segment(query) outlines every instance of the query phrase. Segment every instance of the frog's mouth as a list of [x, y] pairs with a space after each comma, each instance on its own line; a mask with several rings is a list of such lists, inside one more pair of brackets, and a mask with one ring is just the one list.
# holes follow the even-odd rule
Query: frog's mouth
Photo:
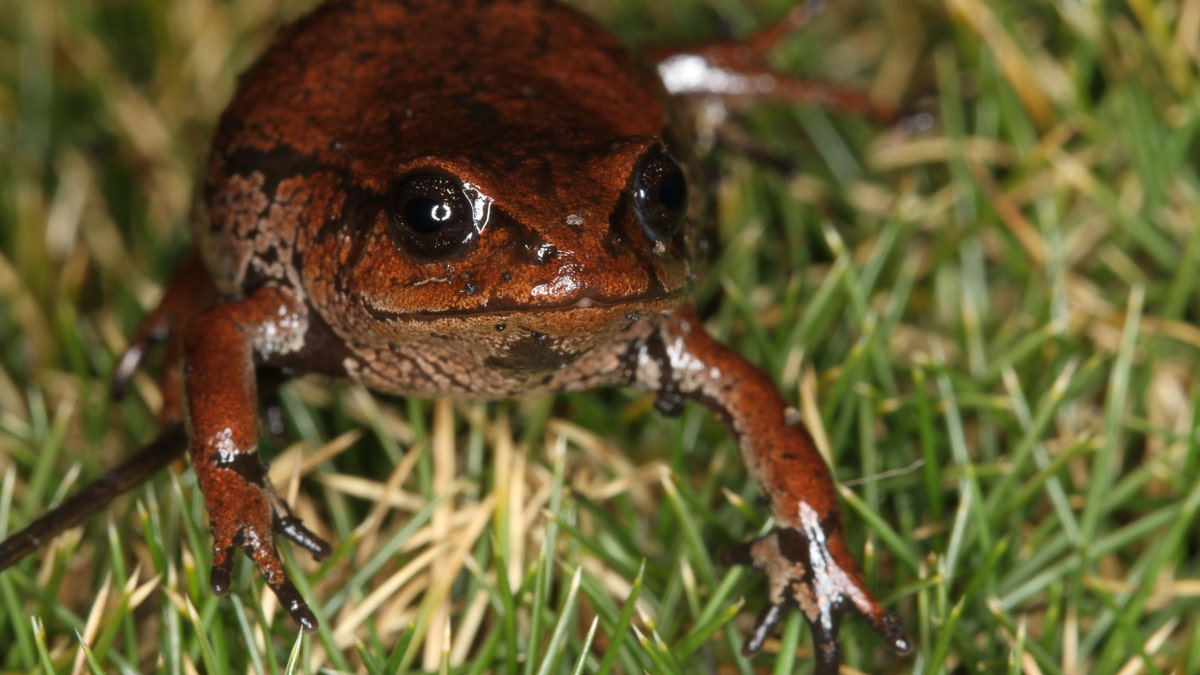
[[633, 333], [650, 328], [655, 317], [677, 309], [683, 302], [685, 294], [681, 293], [618, 300], [585, 298], [555, 306], [515, 312], [479, 312], [453, 320], [461, 326], [471, 326], [463, 332], [482, 331], [485, 335], [475, 334], [471, 347], [485, 350], [484, 364], [488, 367], [513, 373], [551, 373], [567, 367], [592, 350], [602, 345], [629, 340]]
[[457, 359], [466, 359], [493, 369], [517, 374], [550, 373], [567, 367], [592, 350], [644, 330], [651, 330], [656, 318], [679, 308], [685, 302], [686, 292], [682, 291], [621, 298], [588, 296], [552, 305], [437, 311], [423, 311], [407, 313], [372, 313], [378, 319], [386, 319], [388, 335], [382, 336], [391, 344], [421, 344]]
[[369, 298], [360, 298], [360, 303], [366, 312], [376, 320], [396, 324], [415, 323], [425, 325], [447, 321], [456, 322], [508, 318], [519, 318], [526, 319], [542, 314], [582, 313], [595, 314], [596, 318], [615, 313], [652, 314], [675, 309], [681, 306], [687, 296], [687, 289], [678, 289], [673, 291], [661, 291], [618, 297], [590, 294], [568, 301], [539, 304], [534, 301], [522, 304], [510, 301], [491, 302], [474, 307], [450, 308], [439, 310], [397, 311], [379, 307], [371, 303]]

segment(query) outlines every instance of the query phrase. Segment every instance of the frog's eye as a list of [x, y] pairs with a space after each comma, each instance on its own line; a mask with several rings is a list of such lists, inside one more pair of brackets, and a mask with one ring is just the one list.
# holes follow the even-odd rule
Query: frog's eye
[[399, 247], [411, 256], [422, 261], [444, 260], [460, 252], [476, 238], [481, 228], [477, 222], [477, 193], [449, 174], [435, 171], [420, 171], [408, 175], [393, 188], [389, 210], [390, 232]]
[[646, 153], [635, 171], [631, 182], [634, 210], [638, 219], [653, 239], [667, 239], [676, 232], [686, 216], [688, 200], [688, 192], [686, 180], [678, 164], [659, 146]]

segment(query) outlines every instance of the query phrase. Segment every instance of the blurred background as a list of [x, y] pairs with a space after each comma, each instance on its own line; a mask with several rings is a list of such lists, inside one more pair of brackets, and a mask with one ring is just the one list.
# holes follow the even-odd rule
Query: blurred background
[[[921, 131], [811, 108], [768, 106], [738, 114], [736, 128], [764, 152], [756, 156], [719, 146], [705, 159], [718, 209], [704, 232], [695, 300], [711, 330], [769, 371], [802, 413], [842, 481], [848, 535], [873, 588], [901, 617], [917, 647], [910, 657], [892, 656], [859, 621], [842, 626], [846, 664], [866, 672], [1200, 673], [1200, 480], [1196, 418], [1200, 403], [1200, 230], [1197, 226], [1200, 0], [989, 3], [982, 0], [835, 1], [773, 54], [779, 69], [861, 87], [881, 103], [933, 113], [934, 127]], [[0, 578], [0, 672], [281, 672], [292, 662], [298, 672], [810, 672], [811, 636], [797, 615], [752, 659], [738, 650], [766, 594], [761, 575], [721, 564], [719, 552], [768, 528], [734, 446], [717, 421], [693, 405], [677, 420], [657, 416], [647, 395], [604, 391], [510, 402], [431, 403], [374, 397], [352, 386], [305, 379], [282, 390], [287, 434], [263, 440], [276, 483], [309, 525], [341, 546], [324, 565], [284, 552], [324, 622], [323, 632], [302, 639], [247, 563], [239, 562], [232, 599], [208, 593], [208, 536], [202, 500], [186, 467], [165, 473]], [[188, 218], [212, 127], [242, 71], [281, 25], [313, 2], [185, 0], [62, 0], [0, 3], [0, 533], [11, 533], [153, 436], [159, 395], [152, 368], [122, 403], [111, 402], [107, 388], [117, 357], [189, 246]], [[785, 0], [591, 0], [578, 4], [633, 46], [745, 35], [787, 11]]]

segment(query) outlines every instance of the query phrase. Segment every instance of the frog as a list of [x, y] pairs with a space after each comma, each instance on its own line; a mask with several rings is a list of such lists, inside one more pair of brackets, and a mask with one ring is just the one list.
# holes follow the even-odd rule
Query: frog
[[[911, 649], [900, 620], [876, 600], [849, 549], [833, 477], [799, 415], [780, 395], [771, 376], [708, 334], [690, 299], [703, 197], [697, 190], [697, 125], [687, 103], [702, 100], [730, 106], [760, 101], [825, 102], [855, 112], [887, 116], [863, 95], [831, 85], [816, 85], [772, 70], [764, 53], [809, 17], [806, 4], [746, 40], [631, 50], [585, 14], [555, 0], [331, 0], [287, 26], [242, 77], [215, 130], [188, 256], [133, 336], [115, 371], [114, 391], [122, 391], [153, 349], [164, 349], [161, 420], [165, 429], [186, 429], [187, 451], [208, 511], [212, 538], [211, 591], [229, 594], [236, 552], [243, 551], [301, 629], [315, 632], [319, 622], [282, 563], [276, 543], [288, 540], [320, 561], [333, 548], [298, 519], [270, 482], [260, 448], [259, 402], [283, 381], [306, 373], [347, 380], [399, 397], [494, 399], [622, 386], [651, 393], [659, 412], [678, 416], [688, 401], [699, 402], [725, 422], [774, 519], [772, 531], [734, 551], [733, 560], [762, 569], [767, 578], [767, 601], [742, 649], [758, 652], [778, 622], [794, 608], [811, 624], [818, 673], [838, 671], [840, 621], [848, 614], [860, 615], [895, 652]], [[144, 466], [163, 464], [172, 454], [160, 444], [147, 453]]]

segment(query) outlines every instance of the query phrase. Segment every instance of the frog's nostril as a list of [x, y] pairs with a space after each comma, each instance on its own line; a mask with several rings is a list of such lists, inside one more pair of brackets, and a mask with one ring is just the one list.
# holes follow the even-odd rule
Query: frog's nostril
[[557, 256], [558, 252], [557, 247], [549, 243], [543, 243], [534, 248], [534, 259], [540, 264], [545, 264]]

